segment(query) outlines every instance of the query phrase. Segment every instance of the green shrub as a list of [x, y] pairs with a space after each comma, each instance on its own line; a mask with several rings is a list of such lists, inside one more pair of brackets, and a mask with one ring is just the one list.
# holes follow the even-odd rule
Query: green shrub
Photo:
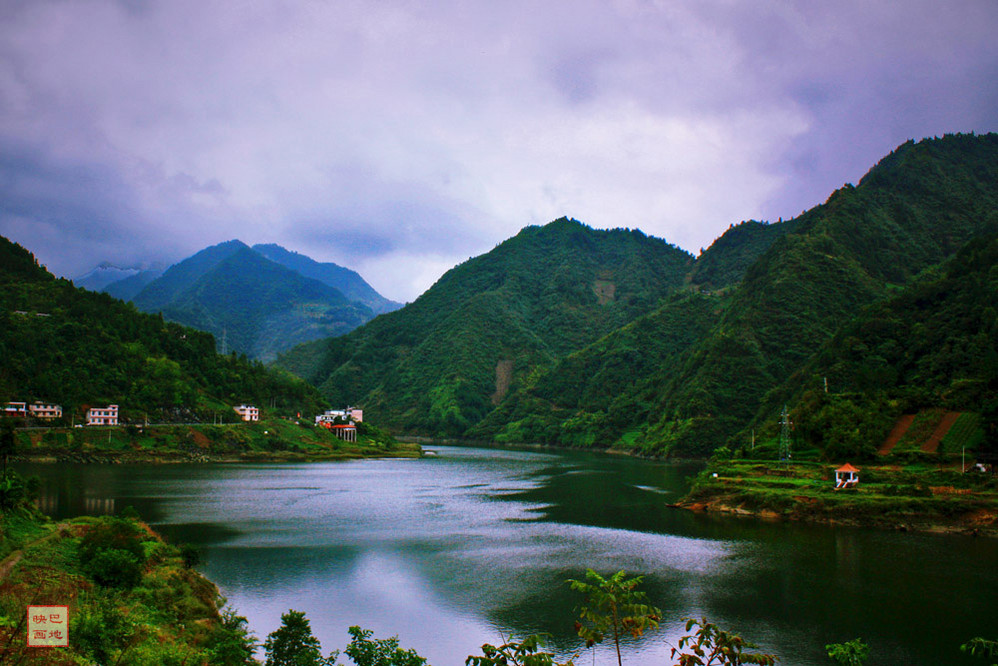
[[89, 529], [83, 537], [80, 546], [80, 559], [84, 564], [93, 558], [99, 551], [113, 549], [122, 550], [132, 554], [139, 560], [144, 561], [145, 554], [141, 539], [144, 534], [135, 522], [122, 518], [103, 518]]
[[85, 572], [96, 582], [105, 587], [124, 589], [132, 589], [142, 578], [142, 564], [136, 556], [129, 552], [119, 549], [113, 548], [100, 550], [84, 565]]
[[92, 605], [81, 603], [78, 611], [71, 616], [69, 630], [75, 649], [100, 664], [113, 663], [113, 653], [128, 643], [135, 629], [132, 623], [110, 601], [102, 600]]

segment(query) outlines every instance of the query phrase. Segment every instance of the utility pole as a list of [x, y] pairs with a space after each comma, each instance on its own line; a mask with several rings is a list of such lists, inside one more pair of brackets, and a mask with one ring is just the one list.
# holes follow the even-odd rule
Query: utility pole
[[787, 464], [791, 457], [791, 450], [790, 431], [791, 423], [786, 405], [784, 405], [781, 415], [781, 431], [779, 457], [782, 464]]

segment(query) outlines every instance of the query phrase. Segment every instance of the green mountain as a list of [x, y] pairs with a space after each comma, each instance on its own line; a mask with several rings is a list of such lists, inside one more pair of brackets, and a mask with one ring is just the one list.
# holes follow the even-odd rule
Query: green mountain
[[299, 253], [290, 251], [276, 244], [257, 244], [251, 248], [268, 259], [288, 268], [305, 277], [316, 280], [336, 289], [351, 301], [360, 303], [368, 307], [376, 314], [389, 312], [399, 308], [403, 305], [385, 298], [375, 290], [356, 272], [333, 263], [321, 263]]
[[232, 240], [207, 248], [184, 260], [168, 268], [163, 275], [145, 287], [133, 300], [136, 306], [145, 311], [155, 312], [167, 306], [183, 292], [189, 289], [211, 269], [233, 254], [249, 247], [240, 241]]
[[403, 309], [382, 316], [346, 336], [302, 346], [280, 357], [277, 363], [312, 381], [334, 402], [359, 403], [379, 421], [403, 431], [437, 434], [463, 434], [528, 379], [533, 372], [595, 341], [653, 308], [660, 299], [680, 286], [693, 258], [688, 253], [635, 230], [596, 231], [574, 220], [560, 219], [542, 227], [529, 227], [483, 256], [471, 259], [449, 271], [423, 295]]
[[[677, 360], [657, 365], [648, 376], [636, 369], [634, 388], [617, 395], [616, 401], [631, 405], [632, 420], [617, 419], [617, 432], [603, 431], [593, 445], [612, 446], [653, 454], [704, 455], [723, 443], [748, 441], [752, 426], [773, 422], [783, 403], [778, 387], [805, 364], [845, 324], [865, 306], [897, 292], [918, 273], [942, 261], [975, 236], [998, 227], [998, 136], [959, 136], [905, 144], [875, 167], [856, 187], [848, 186], [836, 192], [827, 202], [792, 220], [766, 228], [750, 222], [748, 243], [741, 225], [732, 229], [698, 259], [689, 282], [697, 288], [697, 276], [745, 276], [718, 298], [722, 309], [709, 330]], [[505, 423], [497, 414], [478, 431], [481, 436], [569, 444], [579, 441], [573, 426], [580, 421], [606, 423], [610, 418], [609, 407], [592, 411], [580, 409], [558, 418], [558, 428], [524, 428], [523, 422], [551, 421], [551, 406], [535, 402], [537, 409]], [[745, 245], [757, 246], [762, 233], [775, 237], [745, 272]], [[702, 284], [731, 284], [731, 278], [712, 278]], [[542, 388], [548, 380], [542, 376], [537, 381]], [[711, 255], [720, 248], [725, 256]], [[615, 347], [601, 353], [613, 355]]]
[[0, 236], [0, 400], [44, 401], [61, 404], [66, 415], [87, 405], [119, 404], [125, 417], [175, 420], [203, 418], [211, 421], [211, 412], [218, 410], [228, 413], [231, 405], [246, 402], [273, 406], [278, 413], [316, 412], [325, 404], [314, 388], [292, 376], [237, 357], [217, 355], [213, 336], [137, 311], [135, 307], [102, 294], [75, 287], [69, 280], [57, 279], [39, 266], [33, 256], [20, 246]]
[[340, 291], [318, 280], [306, 277], [269, 259], [239, 241], [230, 241], [206, 249], [171, 267], [159, 278], [149, 284], [133, 298], [134, 305], [146, 312], [160, 312], [168, 319], [212, 333], [227, 348], [264, 360], [271, 360], [281, 351], [302, 342], [346, 333], [372, 318], [373, 313], [366, 305], [349, 301]]
[[[491, 252], [456, 267], [415, 303], [337, 340], [314, 343], [283, 356], [278, 363], [316, 383], [334, 401], [362, 404], [396, 429], [502, 440], [620, 448], [658, 455], [704, 455], [722, 444], [746, 442], [752, 428], [772, 424], [789, 389], [781, 388], [865, 308], [904, 291], [919, 275], [947, 260], [971, 240], [998, 228], [998, 135], [959, 135], [904, 144], [874, 167], [856, 186], [846, 185], [824, 203], [794, 219], [772, 224], [748, 222], [732, 227], [694, 262], [688, 255], [664, 253], [652, 262], [648, 250], [670, 247], [636, 232], [597, 232], [567, 220], [527, 229]], [[599, 244], [615, 247], [613, 258], [594, 250]]]
[[[153, 281], [159, 278], [165, 272], [161, 269], [151, 269], [147, 270], [143, 270], [135, 274], [114, 282], [107, 285], [99, 290], [121, 300], [128, 301], [133, 299], [147, 286]], [[87, 285], [74, 281], [75, 285], [90, 289]]]
[[793, 406], [791, 417], [798, 425], [799, 437], [811, 445], [848, 454], [878, 448], [901, 413], [913, 414], [932, 409], [998, 415], [998, 234], [992, 234], [972, 241], [940, 268], [927, 271], [900, 293], [866, 307], [834, 335], [822, 348], [771, 397], [770, 402], [783, 401]]
[[756, 261], [781, 237], [797, 229], [803, 221], [803, 217], [773, 224], [755, 221], [747, 221], [732, 226], [698, 257], [689, 277], [689, 282], [699, 288], [705, 290], [721, 289], [738, 284], [750, 266]]

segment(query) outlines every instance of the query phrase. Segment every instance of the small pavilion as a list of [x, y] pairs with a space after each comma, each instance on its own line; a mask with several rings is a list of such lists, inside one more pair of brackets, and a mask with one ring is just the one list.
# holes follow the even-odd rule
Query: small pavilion
[[859, 469], [847, 463], [835, 471], [836, 481], [835, 489], [840, 489], [855, 486], [859, 481]]

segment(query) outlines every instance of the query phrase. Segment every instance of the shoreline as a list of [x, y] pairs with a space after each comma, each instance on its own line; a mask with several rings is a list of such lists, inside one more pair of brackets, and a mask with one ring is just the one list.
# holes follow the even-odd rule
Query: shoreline
[[772, 461], [715, 461], [697, 477], [687, 495], [669, 506], [699, 513], [743, 517], [769, 521], [788, 521], [830, 526], [860, 527], [891, 531], [965, 535], [998, 538], [998, 483], [993, 478], [924, 466], [865, 465], [861, 482], [854, 488], [834, 490], [834, 465], [812, 464], [776, 469]]
[[720, 501], [712, 502], [688, 502], [682, 501], [666, 505], [671, 508], [703, 514], [708, 514], [770, 522], [788, 522], [835, 527], [865, 528], [888, 531], [946, 535], [958, 535], [991, 538], [998, 538], [998, 525], [972, 525], [961, 523], [948, 523], [933, 521], [925, 522], [925, 516], [911, 515], [909, 521], [866, 520], [844, 517], [823, 517], [788, 514], [766, 509], [749, 509], [743, 506], [733, 506]]
[[331, 462], [370, 459], [420, 459], [426, 454], [423, 450], [401, 449], [393, 451], [341, 451], [325, 453], [271, 452], [256, 451], [239, 454], [195, 454], [184, 452], [135, 452], [101, 451], [75, 452], [55, 451], [20, 453], [10, 456], [9, 463], [50, 464], [66, 463], [83, 464], [220, 464], [261, 463], [290, 463]]

